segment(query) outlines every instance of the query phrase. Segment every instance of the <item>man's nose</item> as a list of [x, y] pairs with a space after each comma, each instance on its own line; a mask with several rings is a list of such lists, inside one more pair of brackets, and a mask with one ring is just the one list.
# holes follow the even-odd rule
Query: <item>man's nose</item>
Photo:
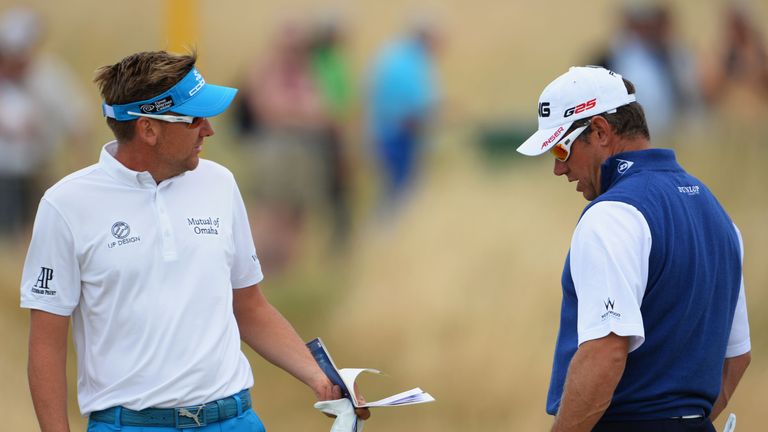
[[215, 134], [215, 132], [209, 120], [209, 119], [206, 118], [202, 120], [202, 123], [200, 127], [200, 135], [204, 137], [209, 137]]
[[554, 160], [554, 164], [553, 171], [554, 175], [559, 176], [564, 174], [568, 172], [568, 168], [566, 163], [562, 162], [557, 159]]

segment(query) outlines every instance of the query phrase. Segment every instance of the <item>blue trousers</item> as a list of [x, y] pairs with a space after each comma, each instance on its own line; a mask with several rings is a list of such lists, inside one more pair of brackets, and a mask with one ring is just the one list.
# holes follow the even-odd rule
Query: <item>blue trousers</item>
[[248, 409], [239, 416], [215, 423], [200, 427], [196, 427], [184, 429], [179, 429], [172, 427], [122, 426], [124, 425], [93, 421], [89, 421], [87, 432], [113, 432], [117, 431], [126, 432], [176, 432], [180, 431], [193, 432], [265, 432], [265, 427], [257, 415], [252, 409]]

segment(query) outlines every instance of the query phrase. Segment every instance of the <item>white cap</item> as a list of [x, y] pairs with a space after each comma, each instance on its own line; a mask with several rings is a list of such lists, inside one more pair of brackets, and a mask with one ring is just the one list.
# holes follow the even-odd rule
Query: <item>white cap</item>
[[517, 148], [518, 152], [528, 156], [535, 156], [545, 153], [561, 139], [574, 121], [607, 112], [615, 112], [616, 108], [636, 101], [635, 94], [629, 94], [620, 75], [604, 68], [592, 66], [586, 67], [571, 67], [568, 72], [558, 77], [544, 89], [539, 99], [538, 120], [538, 131]]

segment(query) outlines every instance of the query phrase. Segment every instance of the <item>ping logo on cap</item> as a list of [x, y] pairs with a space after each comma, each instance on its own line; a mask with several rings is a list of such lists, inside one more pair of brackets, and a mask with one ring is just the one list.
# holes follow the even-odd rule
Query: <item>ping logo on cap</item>
[[549, 117], [551, 113], [550, 108], [549, 109], [550, 103], [548, 102], [540, 102], [539, 104], [538, 113], [539, 117]]

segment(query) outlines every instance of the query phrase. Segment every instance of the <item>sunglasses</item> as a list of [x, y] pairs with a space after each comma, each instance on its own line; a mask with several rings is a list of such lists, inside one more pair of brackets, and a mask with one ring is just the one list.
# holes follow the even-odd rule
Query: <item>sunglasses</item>
[[581, 134], [588, 128], [591, 122], [591, 118], [582, 126], [576, 128], [553, 147], [550, 151], [557, 160], [561, 162], [566, 162], [570, 156], [571, 152], [571, 148], [573, 144], [579, 136]]
[[187, 123], [187, 128], [192, 129], [199, 127], [204, 119], [204, 117], [196, 117], [180, 115], [152, 114], [140, 113], [128, 111], [127, 114], [137, 116], [150, 118], [167, 122], [174, 123]]

